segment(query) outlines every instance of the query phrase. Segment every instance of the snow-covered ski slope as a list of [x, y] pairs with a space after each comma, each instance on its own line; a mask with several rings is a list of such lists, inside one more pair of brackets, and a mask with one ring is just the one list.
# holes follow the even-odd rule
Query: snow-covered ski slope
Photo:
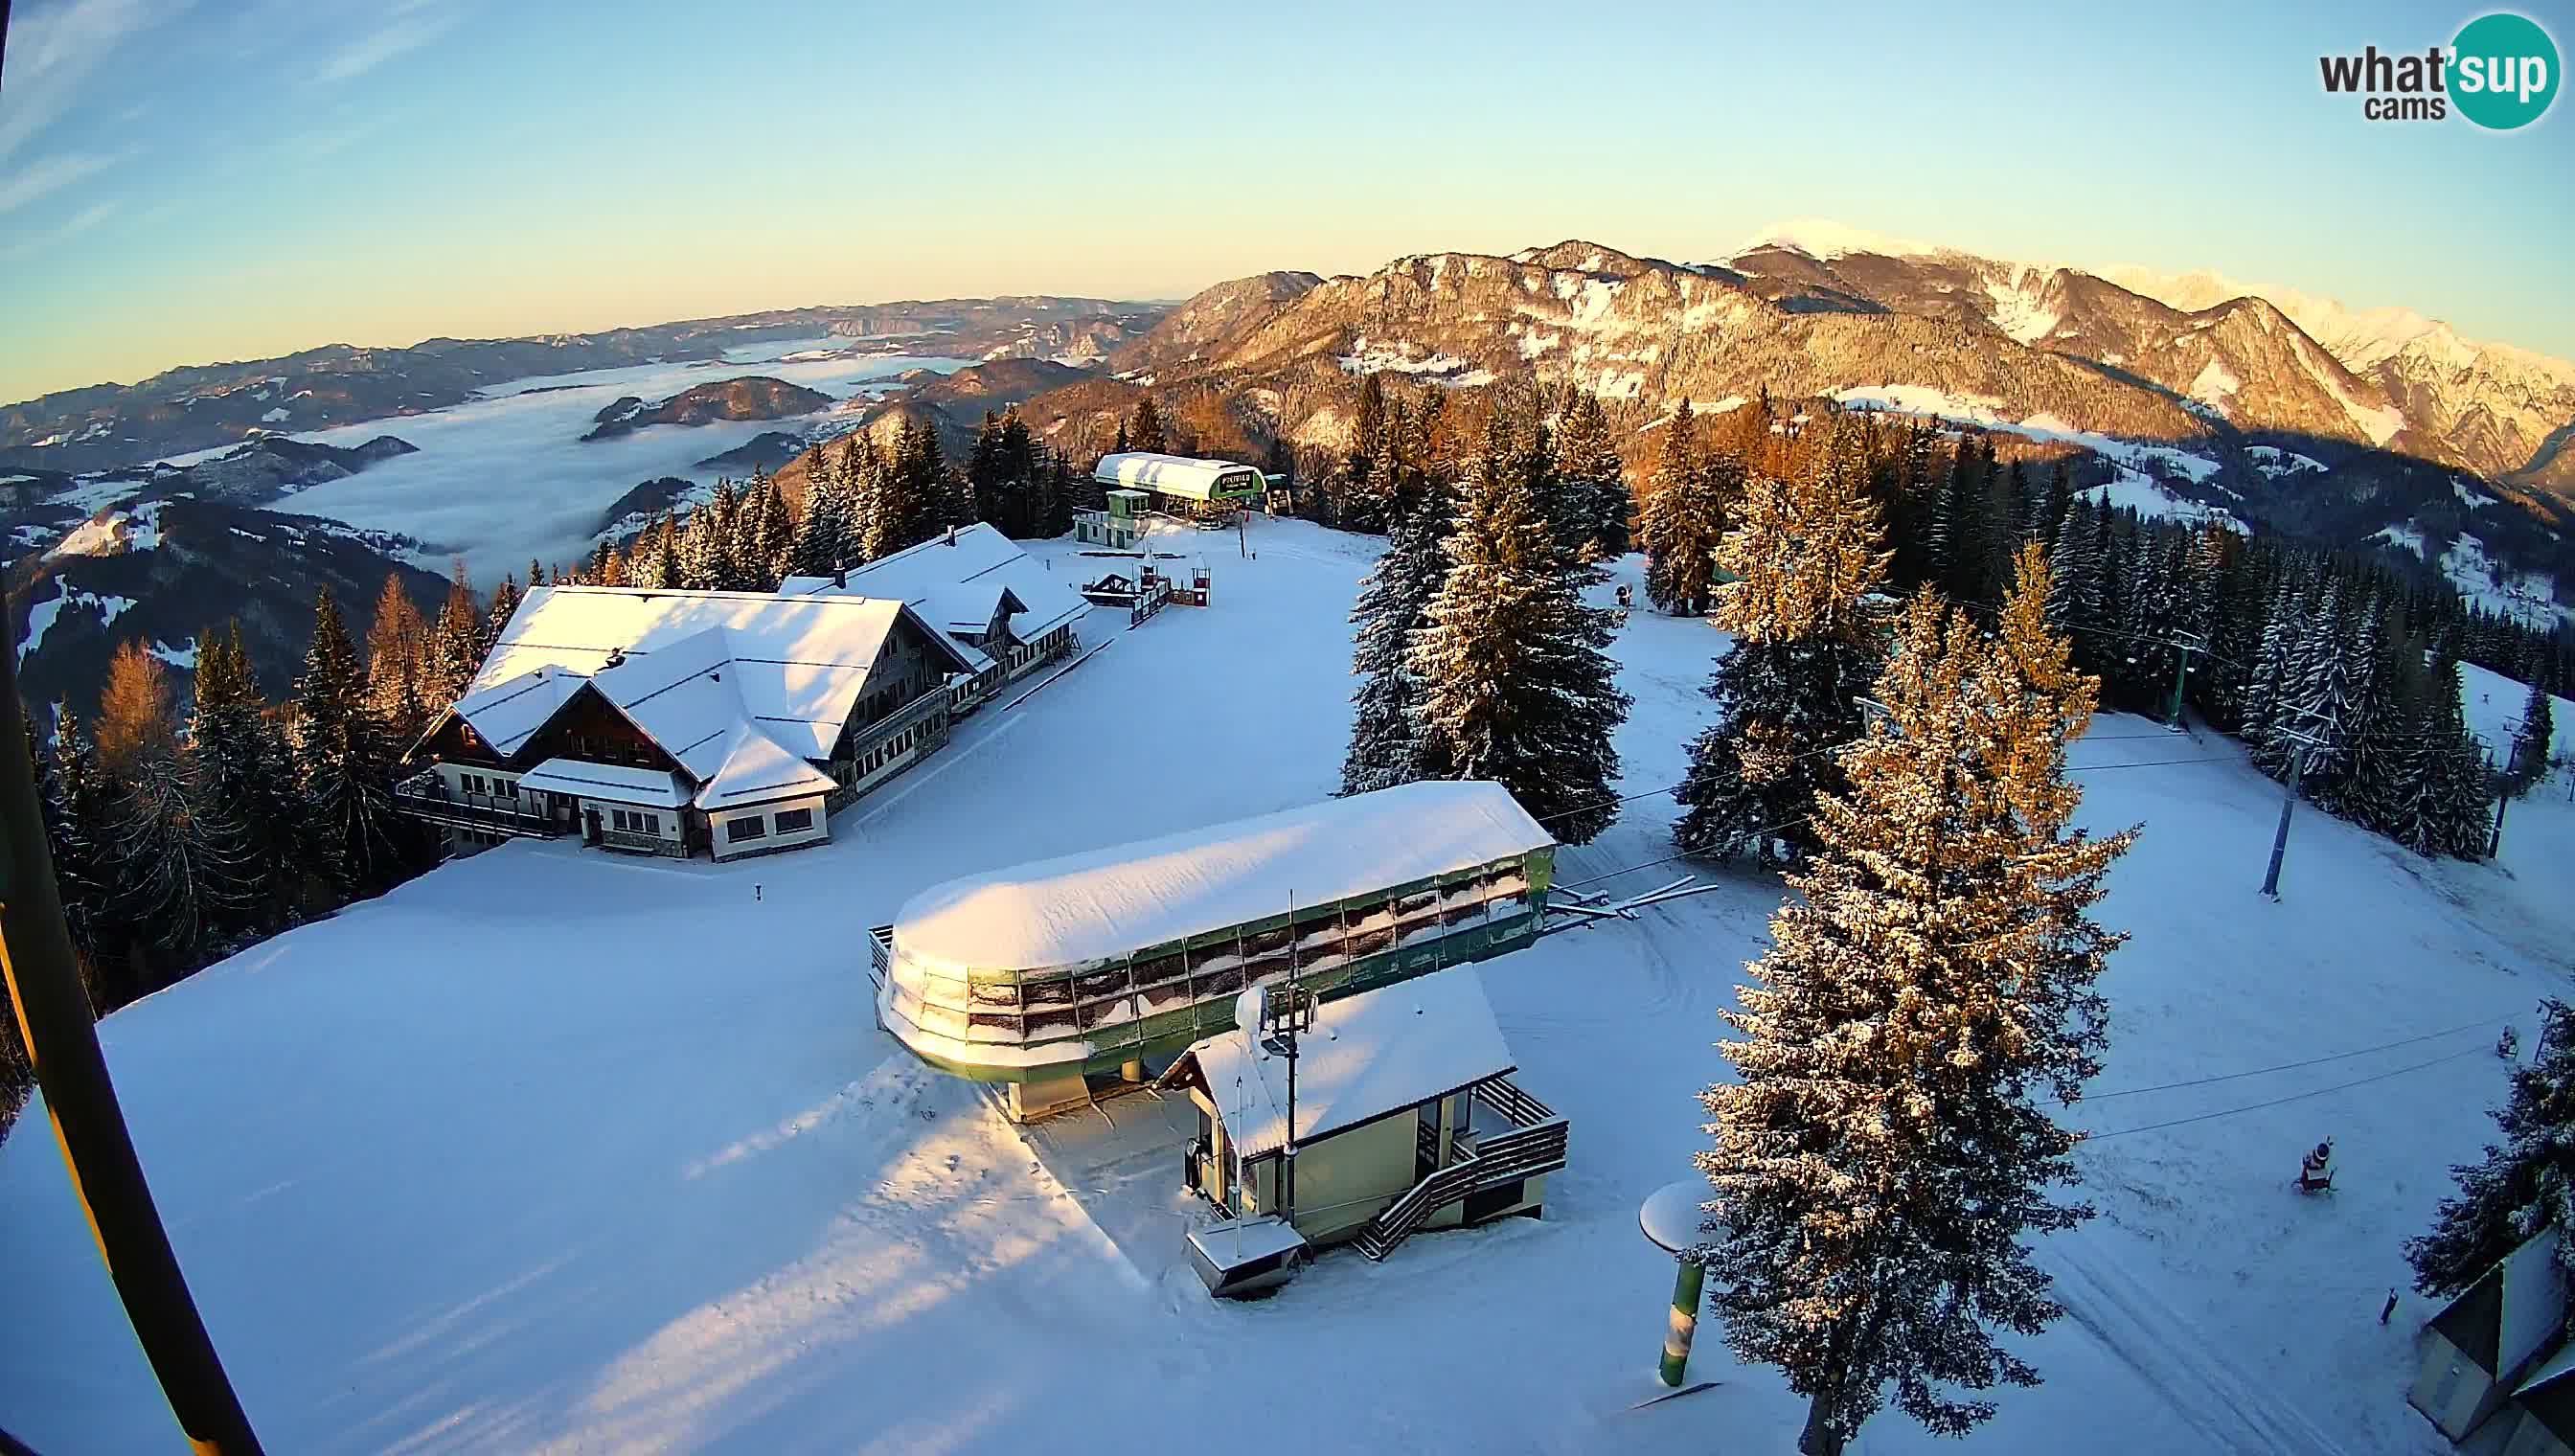
[[[1569, 931], [1479, 969], [1526, 1088], [1571, 1118], [1571, 1167], [1549, 1183], [1545, 1220], [1415, 1237], [1381, 1266], [1338, 1252], [1266, 1303], [1213, 1303], [1185, 1264], [1180, 1111], [1134, 1097], [1023, 1134], [873, 1027], [863, 934], [923, 887], [956, 874], [1300, 804], [1333, 787], [1346, 725], [1347, 610], [1369, 546], [1293, 524], [1261, 524], [1256, 562], [1211, 535], [1216, 607], [1170, 610], [1139, 632], [1095, 613], [1083, 632], [1116, 644], [1015, 708], [989, 708], [924, 767], [836, 821], [830, 847], [721, 866], [618, 859], [557, 842], [507, 845], [251, 950], [108, 1019], [102, 1035], [142, 1152], [215, 1339], [272, 1451], [923, 1452], [1164, 1444], [1206, 1430], [1247, 1451], [1786, 1451], [1802, 1409], [1772, 1373], [1735, 1366], [1707, 1323], [1691, 1373], [1718, 1388], [1648, 1409], [1671, 1267], [1637, 1232], [1637, 1202], [1688, 1169], [1719, 1021], [1779, 891], [1754, 875], [1620, 924]], [[2441, 1452], [2448, 1448], [2403, 1402], [2422, 1301], [2374, 1319], [2457, 1160], [2477, 1152], [2503, 1084], [2495, 1032], [2566, 983], [2575, 823], [2562, 782], [2511, 811], [2504, 867], [2432, 864], [2316, 812], [2298, 815], [2280, 905], [2256, 897], [2279, 795], [2228, 742], [2105, 718], [2075, 754], [2087, 771], [2089, 822], [2146, 825], [2104, 908], [2136, 938], [2111, 961], [2115, 1047], [2080, 1121], [2104, 1134], [2080, 1155], [2102, 1217], [2044, 1249], [2072, 1315], [2027, 1347], [2048, 1383], [2001, 1395], [2001, 1414], [1967, 1449], [2024, 1452]], [[162, 1449], [175, 1434], [100, 1268], [38, 1105], [0, 1150], [0, 1425], [49, 1454]], [[1637, 614], [1623, 631], [1626, 792], [1673, 782], [1719, 637], [1705, 625]], [[1666, 856], [1669, 801], [1650, 797], [1558, 865], [1564, 883]], [[2332, 1196], [2291, 1193], [2297, 1152], [2331, 1134], [2339, 1156]], [[1856, 1448], [1874, 1454], [1958, 1451], [1885, 1413]], [[1641, 891], [1683, 871], [1658, 864], [1605, 883]]]

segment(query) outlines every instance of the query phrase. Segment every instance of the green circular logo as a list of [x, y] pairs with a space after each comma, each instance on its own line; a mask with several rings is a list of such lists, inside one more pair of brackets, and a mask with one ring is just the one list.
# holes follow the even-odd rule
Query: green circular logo
[[2538, 119], [2550, 106], [2559, 85], [2559, 52], [2546, 31], [2533, 20], [2517, 14], [2495, 12], [2472, 21], [2459, 32], [2453, 44], [2448, 91], [2459, 112], [2476, 125], [2495, 130], [2517, 129]]

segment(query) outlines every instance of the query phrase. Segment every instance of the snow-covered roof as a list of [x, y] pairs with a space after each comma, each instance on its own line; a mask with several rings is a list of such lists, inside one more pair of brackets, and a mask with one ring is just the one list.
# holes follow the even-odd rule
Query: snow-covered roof
[[[1469, 964], [1317, 1005], [1314, 1028], [1300, 1038], [1296, 1090], [1297, 1140], [1306, 1142], [1513, 1070], [1514, 1065], [1482, 989], [1479, 970]], [[1253, 1033], [1236, 1028], [1194, 1044], [1184, 1058], [1195, 1061], [1232, 1142], [1245, 1158], [1282, 1148], [1286, 1135], [1288, 1061], [1259, 1045]]]
[[[952, 637], [982, 634], [1005, 609], [1012, 613], [1010, 628], [1021, 641], [1032, 641], [1090, 611], [1090, 604], [1042, 563], [990, 524], [977, 523], [893, 554], [848, 573], [845, 586], [822, 578], [797, 578], [782, 586], [782, 592], [813, 596], [854, 595], [905, 602], [926, 622]], [[988, 668], [991, 660], [969, 643], [953, 642], [958, 651]]]
[[1236, 462], [1140, 452], [1104, 455], [1095, 468], [1094, 479], [1104, 485], [1131, 488], [1202, 501], [1212, 500], [1221, 486], [1230, 491], [1259, 492], [1266, 480], [1257, 468]]
[[1283, 811], [955, 879], [919, 892], [904, 905], [893, 930], [902, 954], [955, 971], [1028, 969], [1098, 960], [1286, 911], [1290, 903], [1317, 904], [1523, 854], [1554, 842], [1502, 785], [1493, 782], [1427, 780], [1310, 804]]
[[[705, 807], [829, 790], [833, 783], [804, 760], [828, 758], [895, 624], [912, 611], [901, 601], [857, 594], [792, 597], [758, 593], [674, 592], [559, 586], [531, 592], [504, 630], [458, 712], [501, 752], [515, 751], [584, 685], [592, 687], [684, 767]], [[965, 655], [946, 632], [925, 628], [963, 671], [981, 671], [990, 660]]]
[[1254, 1218], [1229, 1220], [1192, 1231], [1188, 1237], [1213, 1262], [1229, 1268], [1284, 1254], [1305, 1246], [1305, 1238], [1291, 1225], [1275, 1215], [1262, 1215]]
[[2557, 1257], [2560, 1232], [2553, 1225], [2520, 1246], [2503, 1261], [2496, 1376], [2507, 1379], [2531, 1360], [2563, 1326], [2567, 1308], [2567, 1288]]
[[700, 787], [695, 800], [701, 809], [726, 809], [780, 798], [827, 794], [839, 786], [833, 778], [750, 724], [739, 725], [725, 746], [717, 771]]
[[2570, 1343], [2535, 1371], [2512, 1392], [2517, 1397], [2526, 1396], [2534, 1391], [2557, 1381], [2575, 1369], [2575, 1343]]
[[587, 679], [549, 665], [471, 693], [454, 705], [454, 710], [493, 750], [506, 755], [514, 752], [581, 688]]
[[675, 808], [689, 801], [689, 787], [673, 773], [663, 769], [599, 763], [567, 757], [553, 757], [540, 762], [521, 776], [518, 784], [523, 791], [541, 790], [664, 808]]

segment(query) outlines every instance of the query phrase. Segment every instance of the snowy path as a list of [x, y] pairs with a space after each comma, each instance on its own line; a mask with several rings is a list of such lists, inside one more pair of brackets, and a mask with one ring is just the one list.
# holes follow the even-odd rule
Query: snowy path
[[2194, 1449], [2257, 1456], [2340, 1456], [2346, 1446], [2306, 1417], [2280, 1389], [2267, 1389], [2229, 1364], [2228, 1351], [2207, 1330], [2192, 1324], [2114, 1257], [2104, 1257], [2083, 1228], [2043, 1240], [2037, 1260], [2057, 1281], [2059, 1297], [2072, 1319], [2157, 1389], [2204, 1442]]

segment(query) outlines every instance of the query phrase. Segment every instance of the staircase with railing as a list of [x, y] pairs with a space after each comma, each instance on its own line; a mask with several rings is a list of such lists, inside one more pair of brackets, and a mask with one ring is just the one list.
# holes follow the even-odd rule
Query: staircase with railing
[[1429, 1173], [1361, 1230], [1355, 1243], [1371, 1260], [1381, 1260], [1439, 1211], [1474, 1194], [1559, 1170], [1565, 1166], [1569, 1123], [1502, 1077], [1475, 1086], [1474, 1098], [1509, 1122], [1512, 1130], [1475, 1138], [1467, 1154]]

